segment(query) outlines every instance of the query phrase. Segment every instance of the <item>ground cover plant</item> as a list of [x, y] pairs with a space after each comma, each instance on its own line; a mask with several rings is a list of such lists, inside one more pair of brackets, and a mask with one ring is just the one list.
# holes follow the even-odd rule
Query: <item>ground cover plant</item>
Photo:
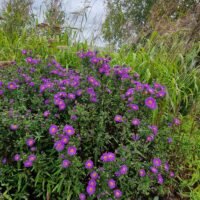
[[0, 83], [0, 118], [1, 124], [0, 128], [1, 174], [0, 180], [1, 188], [5, 198], [12, 199], [119, 199], [166, 198], [170, 197], [175, 180], [176, 165], [169, 155], [174, 136], [178, 131], [182, 122], [179, 118], [163, 111], [167, 90], [165, 86], [154, 81], [148, 84], [140, 80], [140, 75], [127, 66], [110, 65], [110, 56], [101, 57], [95, 52], [77, 52], [77, 58], [81, 64], [74, 68], [63, 68], [55, 59], [43, 60], [36, 59], [31, 56], [30, 51], [22, 50], [22, 57], [27, 62], [16, 63], [11, 74], [7, 74]]

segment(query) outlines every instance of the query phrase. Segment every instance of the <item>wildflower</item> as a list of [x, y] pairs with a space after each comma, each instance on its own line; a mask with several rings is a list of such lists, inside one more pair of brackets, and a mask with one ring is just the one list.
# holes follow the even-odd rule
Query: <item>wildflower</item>
[[32, 138], [30, 138], [26, 140], [26, 142], [27, 146], [31, 147], [35, 144], [35, 140]]
[[129, 106], [132, 110], [137, 111], [139, 110], [139, 106], [136, 104], [129, 104]]
[[106, 153], [108, 152], [104, 153], [103, 153], [100, 159], [104, 162], [110, 162], [115, 161], [115, 154], [110, 152]]
[[132, 136], [132, 140], [136, 141], [140, 139], [140, 136], [137, 134], [133, 134]]
[[154, 139], [154, 135], [152, 134], [148, 136], [147, 135], [146, 141], [148, 142], [152, 142]]
[[86, 200], [86, 195], [84, 193], [80, 193], [79, 196], [79, 200]]
[[70, 166], [71, 162], [68, 160], [63, 160], [62, 163], [62, 167], [64, 168], [68, 168]]
[[49, 112], [48, 110], [44, 112], [43, 115], [44, 117], [48, 117], [50, 114], [50, 110]]
[[0, 96], [3, 96], [4, 92], [3, 90], [0, 90]]
[[172, 141], [173, 141], [171, 137], [169, 138], [168, 139], [168, 143], [172, 143]]
[[170, 173], [170, 177], [174, 177], [175, 176], [174, 172], [171, 171]]
[[87, 169], [91, 169], [95, 166], [94, 165], [92, 160], [87, 160], [85, 163], [85, 168]]
[[109, 179], [108, 182], [108, 186], [110, 189], [114, 189], [116, 187], [116, 183], [114, 179]]
[[154, 135], [157, 135], [158, 131], [158, 127], [154, 125], [149, 126], [147, 127], [152, 131]]
[[28, 156], [28, 160], [32, 162], [36, 160], [36, 156], [33, 154], [32, 154]]
[[10, 128], [11, 130], [16, 131], [18, 129], [18, 125], [12, 124], [11, 123]]
[[96, 183], [97, 185], [96, 180], [92, 179], [90, 181], [89, 179], [88, 185], [91, 186], [96, 187]]
[[181, 123], [180, 119], [176, 118], [174, 118], [173, 123], [178, 126], [178, 125], [182, 124]]
[[24, 161], [24, 167], [28, 168], [31, 167], [32, 167], [33, 163], [29, 160], [25, 160], [27, 161]]
[[155, 99], [153, 97], [149, 97], [145, 99], [145, 105], [149, 108], [153, 110], [155, 110], [157, 108], [157, 104]]
[[115, 188], [114, 193], [115, 198], [119, 198], [123, 195], [122, 194], [121, 190], [117, 189], [116, 190]]
[[19, 154], [15, 154], [13, 159], [15, 160], [13, 161], [19, 161], [21, 158]]
[[114, 121], [119, 123], [123, 122], [123, 119], [121, 115], [116, 115], [114, 119]]
[[168, 173], [169, 169], [169, 165], [170, 164], [166, 163], [164, 165], [165, 172], [166, 170]]
[[136, 118], [132, 120], [132, 125], [137, 126], [139, 126], [141, 122], [140, 121], [140, 120]]
[[67, 149], [68, 155], [72, 156], [76, 155], [76, 152], [77, 150], [75, 146], [72, 146], [68, 147], [68, 151]]
[[95, 171], [94, 171], [90, 173], [90, 177], [93, 179], [97, 179], [99, 176], [97, 172]]
[[151, 172], [155, 174], [159, 173], [158, 172], [157, 168], [153, 167], [150, 167]]
[[122, 175], [123, 175], [127, 174], [128, 170], [128, 167], [126, 165], [122, 165], [120, 168], [120, 170], [119, 170]]
[[63, 150], [65, 146], [63, 142], [61, 141], [56, 141], [54, 145], [54, 148], [59, 152]]
[[94, 194], [96, 190], [97, 189], [93, 186], [88, 185], [86, 189], [87, 192], [90, 196]]
[[158, 175], [157, 179], [159, 184], [163, 184], [164, 180], [161, 174], [158, 174]]
[[74, 100], [76, 98], [74, 94], [73, 93], [69, 93], [67, 96], [69, 99]]
[[67, 144], [69, 141], [69, 137], [67, 136], [62, 136], [61, 141], [65, 144]]
[[10, 82], [7, 84], [7, 88], [10, 90], [14, 90], [17, 89], [17, 84], [14, 82]]
[[160, 167], [162, 163], [160, 159], [158, 158], [154, 158], [153, 161], [153, 166], [156, 167]]
[[140, 169], [139, 171], [139, 175], [142, 177], [143, 177], [147, 174], [146, 173], [144, 169]]
[[74, 128], [70, 125], [65, 125], [64, 130], [63, 128], [63, 132], [69, 136], [76, 134], [75, 133], [75, 132]]
[[52, 124], [49, 129], [49, 133], [52, 135], [55, 135], [58, 131], [58, 127], [56, 125]]

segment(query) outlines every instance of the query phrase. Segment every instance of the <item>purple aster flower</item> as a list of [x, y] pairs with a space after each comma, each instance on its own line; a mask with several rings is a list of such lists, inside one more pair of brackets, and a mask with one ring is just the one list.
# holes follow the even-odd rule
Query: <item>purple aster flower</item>
[[75, 146], [70, 146], [70, 148], [69, 146], [67, 150], [68, 154], [68, 155], [72, 156], [76, 155], [76, 152], [77, 150]]
[[33, 59], [31, 57], [27, 57], [26, 60], [27, 63], [32, 63]]
[[3, 85], [3, 82], [1, 80], [0, 82], [0, 87], [4, 86]]
[[74, 94], [72, 93], [68, 93], [68, 95], [67, 95], [69, 99], [74, 100], [76, 98]]
[[93, 179], [98, 179], [99, 177], [98, 173], [95, 171], [94, 171], [90, 173], [90, 177]]
[[0, 96], [3, 96], [4, 92], [3, 90], [0, 90]]
[[15, 160], [13, 161], [19, 161], [21, 158], [19, 154], [15, 154], [13, 159]]
[[110, 152], [107, 153], [108, 161], [108, 162], [112, 162], [115, 161], [115, 157], [116, 158], [114, 153]]
[[17, 130], [19, 126], [14, 124], [11, 124], [10, 127], [11, 130], [16, 131]]
[[147, 174], [146, 173], [144, 169], [140, 169], [139, 171], [139, 175], [142, 177], [143, 177]]
[[92, 169], [94, 166], [94, 164], [92, 160], [87, 160], [85, 163], [85, 168], [88, 169]]
[[73, 115], [69, 118], [71, 118], [71, 120], [75, 121], [79, 118], [75, 115]]
[[5, 156], [2, 160], [2, 164], [6, 164], [7, 162], [7, 158]]
[[69, 136], [76, 134], [75, 133], [75, 129], [70, 125], [65, 125], [65, 128], [64, 126], [63, 132]]
[[88, 185], [95, 187], [96, 187], [97, 183], [96, 184], [96, 180], [92, 179], [90, 181], [89, 179]]
[[36, 160], [36, 155], [32, 154], [28, 156], [28, 160], [32, 162]]
[[99, 59], [95, 57], [94, 57], [90, 59], [90, 62], [93, 64], [97, 64], [99, 61]]
[[63, 160], [62, 163], [62, 167], [64, 168], [68, 168], [70, 166], [71, 162], [68, 160]]
[[145, 105], [149, 108], [153, 110], [155, 110], [157, 108], [157, 104], [155, 99], [153, 97], [149, 97], [145, 99]]
[[153, 167], [150, 167], [151, 172], [155, 174], [159, 173], [158, 172], [157, 168]]
[[82, 90], [80, 89], [76, 91], [76, 96], [78, 96], [78, 97], [82, 95]]
[[123, 165], [121, 166], [119, 172], [120, 170], [120, 174], [124, 175], [127, 174], [128, 170], [128, 167], [125, 165]]
[[164, 180], [161, 174], [158, 174], [158, 175], [157, 179], [159, 184], [163, 184]]
[[121, 176], [121, 175], [120, 171], [116, 171], [118, 172], [115, 172], [115, 176], [117, 177]]
[[162, 163], [160, 159], [158, 158], [154, 158], [153, 161], [153, 166], [156, 167], [160, 167]]
[[148, 142], [152, 142], [153, 141], [155, 136], [152, 134], [148, 136], [147, 135], [146, 141]]
[[90, 196], [94, 194], [96, 190], [97, 189], [93, 186], [88, 185], [86, 189], [87, 192]]
[[66, 136], [63, 136], [62, 135], [61, 140], [64, 144], [67, 144], [69, 142], [69, 138], [66, 134]]
[[46, 119], [50, 114], [50, 110], [49, 112], [48, 110], [44, 112], [43, 115]]
[[130, 104], [128, 105], [132, 110], [136, 111], [140, 109], [139, 108], [137, 104]]
[[176, 118], [174, 118], [173, 121], [174, 124], [178, 126], [181, 124], [181, 123], [180, 119]]
[[114, 121], [119, 123], [123, 122], [123, 117], [120, 115], [116, 115], [114, 119]]
[[172, 143], [172, 141], [173, 141], [171, 137], [169, 138], [168, 139], [168, 143]]
[[174, 172], [170, 171], [170, 177], [174, 177], [175, 176]]
[[36, 147], [32, 147], [29, 149], [33, 152], [37, 150], [37, 148]]
[[126, 91], [125, 95], [126, 97], [130, 96], [134, 94], [134, 88], [130, 88]]
[[92, 87], [88, 88], [87, 89], [87, 93], [92, 96], [95, 96], [95, 93], [94, 88], [90, 88]]
[[150, 125], [152, 126], [148, 126], [151, 131], [152, 131], [154, 135], [157, 135], [158, 131], [158, 127], [154, 125]]
[[116, 197], [117, 199], [121, 197], [122, 195], [122, 194], [121, 190], [117, 189], [115, 189], [114, 192], [115, 199]]
[[49, 129], [49, 133], [52, 135], [55, 135], [58, 131], [58, 127], [56, 125], [52, 124]]
[[86, 200], [86, 195], [84, 193], [80, 193], [82, 194], [79, 194], [79, 200]]
[[14, 90], [17, 89], [17, 84], [14, 82], [10, 82], [7, 84], [7, 88], [10, 90]]
[[28, 138], [26, 141], [27, 146], [31, 147], [35, 144], [35, 140], [32, 138]]
[[24, 161], [24, 167], [28, 168], [31, 167], [32, 167], [33, 163], [29, 160], [25, 160], [27, 161]]
[[63, 101], [61, 102], [60, 102], [58, 106], [60, 111], [61, 111], [65, 110], [66, 106], [66, 105]]
[[116, 183], [114, 179], [109, 179], [108, 182], [108, 186], [110, 189], [114, 189], [116, 187]]
[[169, 169], [169, 165], [170, 164], [166, 163], [164, 165], [165, 172], [166, 170], [168, 173]]
[[54, 147], [58, 152], [62, 151], [65, 147], [65, 145], [61, 140], [60, 142], [59, 140], [55, 142]]
[[140, 120], [136, 118], [132, 120], [132, 125], [137, 126], [141, 125], [140, 124]]
[[138, 134], [133, 134], [132, 136], [132, 140], [137, 141], [141, 138], [140, 137]]

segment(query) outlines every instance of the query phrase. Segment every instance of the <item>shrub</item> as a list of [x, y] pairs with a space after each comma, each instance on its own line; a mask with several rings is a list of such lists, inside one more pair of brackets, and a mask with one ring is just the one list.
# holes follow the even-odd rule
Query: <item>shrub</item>
[[155, 82], [151, 85], [140, 82], [139, 75], [128, 67], [122, 66], [110, 67], [110, 57], [101, 58], [94, 52], [79, 52], [77, 59], [81, 59], [82, 66], [77, 69], [66, 69], [53, 59], [47, 63], [28, 56], [26, 51], [22, 51], [27, 57], [25, 66], [17, 69], [14, 75], [0, 84], [0, 124], [0, 130], [1, 172], [0, 181], [4, 194], [15, 199], [39, 198], [48, 199], [85, 199], [85, 195], [89, 199], [130, 199], [150, 196], [165, 195], [168, 187], [173, 182], [174, 172], [169, 165], [168, 154], [172, 140], [173, 130], [180, 124], [180, 120], [176, 118], [172, 121], [172, 117], [161, 111], [167, 89], [160, 84]]

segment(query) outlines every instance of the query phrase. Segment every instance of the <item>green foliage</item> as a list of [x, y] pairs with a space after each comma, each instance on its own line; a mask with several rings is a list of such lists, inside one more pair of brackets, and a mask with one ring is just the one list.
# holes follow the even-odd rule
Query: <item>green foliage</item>
[[15, 40], [17, 37], [17, 35], [20, 35], [25, 27], [28, 28], [34, 20], [32, 10], [31, 12], [31, 7], [33, 3], [33, 0], [8, 0], [4, 2], [4, 7], [2, 10], [1, 15], [3, 20], [0, 21], [0, 26], [1, 26], [8, 37], [9, 38]]
[[[15, 65], [10, 73], [6, 72], [1, 85], [2, 92], [0, 98], [0, 131], [1, 171], [0, 181], [4, 198], [16, 199], [28, 199], [32, 197], [40, 199], [76, 199], [81, 192], [85, 193], [90, 174], [94, 170], [100, 175], [97, 180], [96, 193], [87, 199], [94, 199], [100, 194], [100, 199], [113, 198], [113, 191], [107, 186], [107, 181], [111, 178], [116, 180], [118, 188], [123, 191], [122, 199], [163, 196], [169, 191], [167, 187], [174, 183], [169, 174], [175, 167], [170, 168], [170, 172], [164, 167], [166, 162], [173, 162], [168, 159], [170, 145], [166, 140], [176, 132], [178, 128], [171, 115], [163, 112], [163, 106], [165, 102], [158, 94], [165, 94], [165, 88], [161, 85], [141, 83], [137, 75], [129, 72], [129, 68], [123, 67], [109, 67], [109, 58], [99, 58], [94, 52], [78, 53], [81, 58], [80, 67], [66, 69], [61, 67], [54, 59], [47, 62], [30, 59], [34, 52], [27, 51], [26, 63], [22, 61], [19, 66]], [[63, 128], [67, 124], [73, 126], [76, 135], [71, 135], [64, 149], [60, 151], [56, 149], [56, 142], [60, 141], [65, 133]], [[163, 166], [158, 166], [159, 176], [164, 176], [164, 184], [158, 182], [158, 176], [150, 171], [153, 158], [160, 158]], [[155, 97], [158, 106], [151, 109], [144, 101], [150, 96]], [[32, 167], [26, 167], [25, 163], [31, 154], [37, 155]], [[112, 152], [115, 157], [108, 162], [100, 156], [106, 152]], [[85, 162], [88, 158], [94, 162], [94, 168], [90, 170], [84, 168]], [[67, 151], [68, 146], [76, 146], [78, 155], [72, 156]], [[31, 149], [32, 145], [27, 145], [27, 138], [34, 138], [36, 149]], [[68, 168], [62, 168], [62, 159], [68, 159], [71, 163]], [[115, 174], [124, 165], [128, 166], [128, 171], [119, 175]], [[55, 123], [59, 129], [57, 133], [52, 133], [50, 128]], [[143, 177], [139, 176], [139, 169], [144, 169], [147, 174]], [[17, 89], [9, 89], [9, 83], [17, 83]], [[139, 110], [131, 110], [131, 103], [139, 105]], [[133, 125], [133, 118], [141, 119], [141, 124]], [[12, 159], [18, 153], [22, 158], [17, 162]], [[117, 120], [116, 115], [122, 115], [122, 121]], [[68, 97], [71, 92], [75, 95], [75, 99]], [[17, 129], [10, 128], [12, 124], [18, 125]], [[149, 88], [154, 90], [153, 95], [148, 92]], [[44, 115], [45, 111], [50, 111], [48, 116]], [[149, 125], [156, 125], [155, 129], [150, 128]], [[67, 106], [61, 109], [61, 104]], [[81, 88], [82, 94], [78, 94]], [[140, 138], [134, 139], [137, 135]], [[172, 126], [167, 125], [172, 122]], [[157, 135], [157, 125], [159, 130]]]

